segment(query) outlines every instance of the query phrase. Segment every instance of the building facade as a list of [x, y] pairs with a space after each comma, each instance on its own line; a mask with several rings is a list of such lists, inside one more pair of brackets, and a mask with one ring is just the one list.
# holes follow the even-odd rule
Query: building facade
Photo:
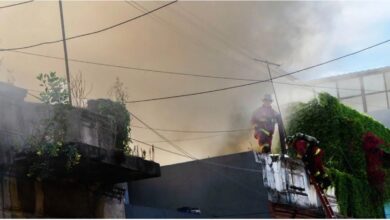
[[[53, 106], [43, 104], [24, 102], [27, 91], [8, 84], [0, 83], [0, 217], [5, 218], [125, 218], [124, 196], [127, 188], [127, 184], [122, 184], [133, 180], [160, 176], [160, 164], [137, 157], [122, 155], [115, 146], [116, 135], [115, 122], [107, 117], [97, 114], [91, 105], [88, 109], [70, 108], [64, 112], [66, 120], [62, 122], [66, 129], [63, 147], [74, 146], [81, 155], [80, 163], [70, 170], [64, 169], [66, 158], [59, 156], [54, 159], [50, 160], [50, 176], [44, 178], [36, 177], [29, 177], [28, 173], [31, 166], [31, 160], [38, 152], [31, 149], [30, 139], [40, 128], [45, 127], [43, 123], [53, 112]], [[49, 163], [47, 159], [44, 163]]]
[[[197, 210], [201, 213], [189, 215], [185, 217], [212, 218], [317, 218], [324, 217], [321, 204], [314, 189], [310, 184], [305, 174], [303, 164], [291, 159], [281, 160], [279, 155], [259, 155], [253, 152], [245, 152], [201, 160], [161, 167], [162, 176], [158, 178], [136, 181], [129, 183], [129, 201], [126, 212], [127, 218], [142, 218], [146, 217], [159, 218], [175, 218], [182, 214], [179, 208], [188, 207]], [[337, 213], [337, 204], [334, 197], [333, 206]], [[149, 211], [145, 215], [145, 210]]]

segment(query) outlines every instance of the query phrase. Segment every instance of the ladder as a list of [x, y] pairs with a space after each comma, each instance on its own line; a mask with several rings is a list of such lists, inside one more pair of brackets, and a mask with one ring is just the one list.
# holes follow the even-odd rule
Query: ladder
[[314, 186], [318, 196], [319, 197], [326, 215], [326, 218], [337, 218], [333, 211], [331, 206], [327, 198], [327, 197], [323, 191], [318, 184], [313, 176], [309, 174], [310, 178], [311, 181]]

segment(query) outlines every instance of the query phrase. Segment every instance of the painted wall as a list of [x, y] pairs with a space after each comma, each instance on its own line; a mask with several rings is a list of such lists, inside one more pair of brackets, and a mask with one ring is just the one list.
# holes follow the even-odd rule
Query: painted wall
[[[178, 208], [186, 206], [200, 209], [203, 217], [244, 218], [269, 218], [268, 195], [263, 183], [260, 164], [256, 163], [252, 152], [247, 152], [207, 159], [203, 162], [196, 161], [166, 166], [161, 168], [162, 176], [159, 178], [137, 181], [129, 183], [129, 204], [127, 207], [126, 217], [130, 217], [141, 218], [151, 216], [156, 217], [159, 215], [151, 215], [145, 216], [144, 212], [135, 210], [131, 211], [131, 206], [140, 206], [174, 211]], [[215, 165], [207, 164], [209, 162], [250, 169], [255, 169], [259, 171], [258, 173], [228, 168]], [[164, 217], [176, 217], [168, 212]]]

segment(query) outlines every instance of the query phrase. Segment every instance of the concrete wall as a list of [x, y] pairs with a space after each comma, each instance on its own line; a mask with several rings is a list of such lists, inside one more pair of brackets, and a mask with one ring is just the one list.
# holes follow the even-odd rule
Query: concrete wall
[[[48, 105], [24, 102], [26, 90], [0, 82], [0, 218], [9, 218], [20, 217], [24, 218], [37, 217], [71, 218], [75, 217], [82, 218], [90, 217], [109, 218], [125, 218], [124, 200], [113, 198], [97, 190], [100, 183], [90, 183], [86, 184], [62, 179], [54, 181], [38, 181], [26, 177], [26, 173], [14, 173], [14, 155], [19, 151], [28, 148], [28, 138], [43, 128], [44, 120], [51, 116], [53, 108]], [[109, 150], [115, 148], [115, 134], [114, 123], [107, 118], [83, 109], [72, 109], [67, 112], [67, 122], [68, 130], [66, 141], [84, 143]]]
[[[129, 183], [129, 199], [132, 206], [141, 206], [174, 211], [178, 208], [185, 206], [199, 208], [202, 212], [202, 217], [247, 218], [269, 218], [269, 212], [267, 191], [264, 187], [260, 165], [256, 163], [252, 152], [241, 153], [208, 159], [204, 161], [223, 164], [231, 166], [253, 169], [257, 169], [261, 173], [256, 173], [228, 168], [202, 163], [197, 161], [178, 164], [167, 166], [161, 168], [161, 177], [147, 180], [136, 181]], [[145, 217], [142, 212], [135, 212], [127, 211], [127, 217], [133, 217], [140, 218]], [[174, 218], [175, 216], [168, 213], [165, 217], [170, 217]], [[129, 205], [128, 210], [132, 210]]]

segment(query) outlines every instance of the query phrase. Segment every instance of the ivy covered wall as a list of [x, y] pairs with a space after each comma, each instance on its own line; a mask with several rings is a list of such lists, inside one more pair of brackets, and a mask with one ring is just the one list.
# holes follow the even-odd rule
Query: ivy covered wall
[[[325, 150], [324, 162], [328, 169], [327, 171], [331, 177], [336, 190], [336, 194], [340, 208], [341, 213], [345, 216], [359, 218], [384, 218], [383, 206], [390, 198], [390, 169], [384, 169], [386, 174], [384, 186], [384, 191], [379, 191], [368, 182], [367, 176], [366, 161], [365, 154], [363, 150], [363, 135], [370, 131], [386, 143], [390, 144], [390, 130], [369, 116], [361, 113], [341, 103], [334, 97], [326, 93], [320, 93], [318, 97], [306, 103], [300, 103], [291, 108], [292, 112], [288, 119], [287, 128], [288, 136], [298, 132], [302, 132], [315, 137], [320, 140], [320, 147]], [[386, 152], [390, 152], [390, 147], [383, 145], [380, 147]]]

